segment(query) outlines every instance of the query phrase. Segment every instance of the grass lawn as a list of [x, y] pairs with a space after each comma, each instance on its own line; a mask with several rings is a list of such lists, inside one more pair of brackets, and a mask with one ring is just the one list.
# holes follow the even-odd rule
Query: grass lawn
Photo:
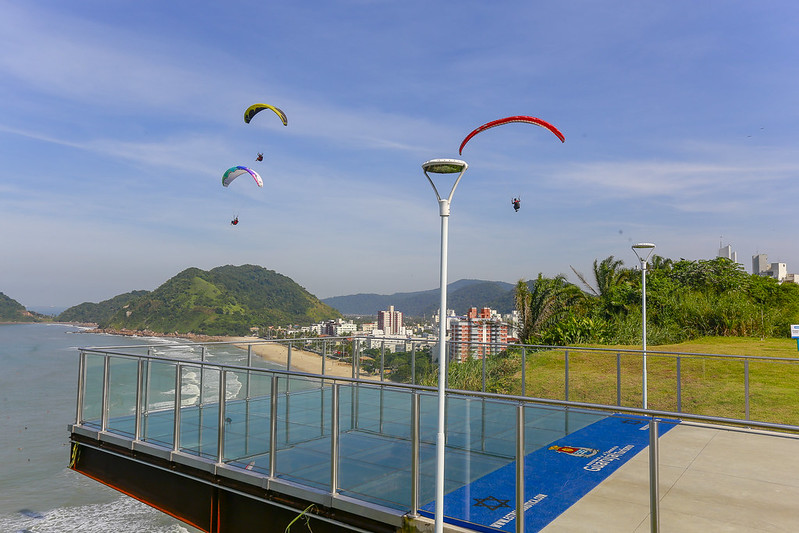
[[[750, 360], [748, 364], [749, 390], [749, 419], [761, 421], [799, 425], [799, 354], [795, 339], [774, 339], [709, 337], [674, 345], [647, 346], [648, 408], [653, 409], [742, 419], [746, 419], [746, 365], [741, 357], [726, 358], [694, 355], [703, 354], [789, 358], [793, 361]], [[600, 351], [573, 348], [527, 353], [525, 394], [529, 396], [562, 399], [566, 399], [565, 355], [568, 351], [568, 400], [616, 405], [635, 407], [642, 407], [642, 359], [639, 346], [586, 346]], [[516, 375], [513, 394], [521, 394], [521, 370]], [[638, 349], [638, 353], [626, 352]]]

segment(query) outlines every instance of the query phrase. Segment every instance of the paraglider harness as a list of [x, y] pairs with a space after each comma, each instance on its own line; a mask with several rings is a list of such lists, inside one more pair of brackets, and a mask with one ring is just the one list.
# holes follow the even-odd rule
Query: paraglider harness
[[517, 213], [520, 208], [520, 198], [515, 198], [512, 201], [512, 205]]
[[238, 218], [238, 216], [237, 216], [232, 220], [230, 221], [231, 225], [237, 225], [239, 221]]

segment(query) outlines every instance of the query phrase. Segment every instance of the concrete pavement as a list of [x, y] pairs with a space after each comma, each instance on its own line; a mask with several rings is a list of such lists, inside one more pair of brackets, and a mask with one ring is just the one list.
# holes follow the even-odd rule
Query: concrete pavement
[[[799, 532], [799, 438], [764, 432], [743, 432], [681, 423], [661, 437], [659, 446], [660, 460], [660, 531], [664, 533], [751, 532]], [[542, 530], [546, 533], [579, 532], [645, 533], [651, 530], [649, 514], [649, 452], [645, 449]]]

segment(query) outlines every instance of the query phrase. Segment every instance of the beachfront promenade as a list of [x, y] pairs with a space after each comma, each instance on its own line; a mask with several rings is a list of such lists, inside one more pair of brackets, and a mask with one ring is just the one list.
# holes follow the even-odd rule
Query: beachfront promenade
[[[429, 530], [434, 504], [436, 397], [432, 387], [387, 382], [384, 373], [360, 376], [356, 344], [348, 349], [355, 365], [338, 365], [337, 375], [319, 373], [334, 367], [322, 361], [317, 374], [259, 367], [252, 359], [253, 347], [238, 361], [222, 363], [202, 354], [198, 359], [153, 354], [153, 347], [81, 350], [76, 424], [72, 425], [72, 468], [126, 492], [205, 531], [250, 531], [267, 518], [278, 532], [305, 510], [314, 531], [396, 531], [403, 527]], [[798, 427], [677, 412], [647, 411], [627, 406], [449, 390], [448, 394], [445, 511], [448, 527], [479, 531], [789, 531], [799, 522], [797, 469]]]

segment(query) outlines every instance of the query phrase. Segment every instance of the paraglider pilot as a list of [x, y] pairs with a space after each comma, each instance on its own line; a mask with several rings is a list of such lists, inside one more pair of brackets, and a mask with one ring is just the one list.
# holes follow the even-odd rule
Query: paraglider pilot
[[263, 153], [258, 152], [257, 157], [256, 157], [255, 161], [263, 161]]
[[512, 204], [516, 213], [520, 208], [520, 200], [519, 198], [515, 198], [512, 200]]
[[238, 218], [238, 216], [237, 216], [230, 222], [232, 226], [233, 225], [237, 225], [239, 221]]

